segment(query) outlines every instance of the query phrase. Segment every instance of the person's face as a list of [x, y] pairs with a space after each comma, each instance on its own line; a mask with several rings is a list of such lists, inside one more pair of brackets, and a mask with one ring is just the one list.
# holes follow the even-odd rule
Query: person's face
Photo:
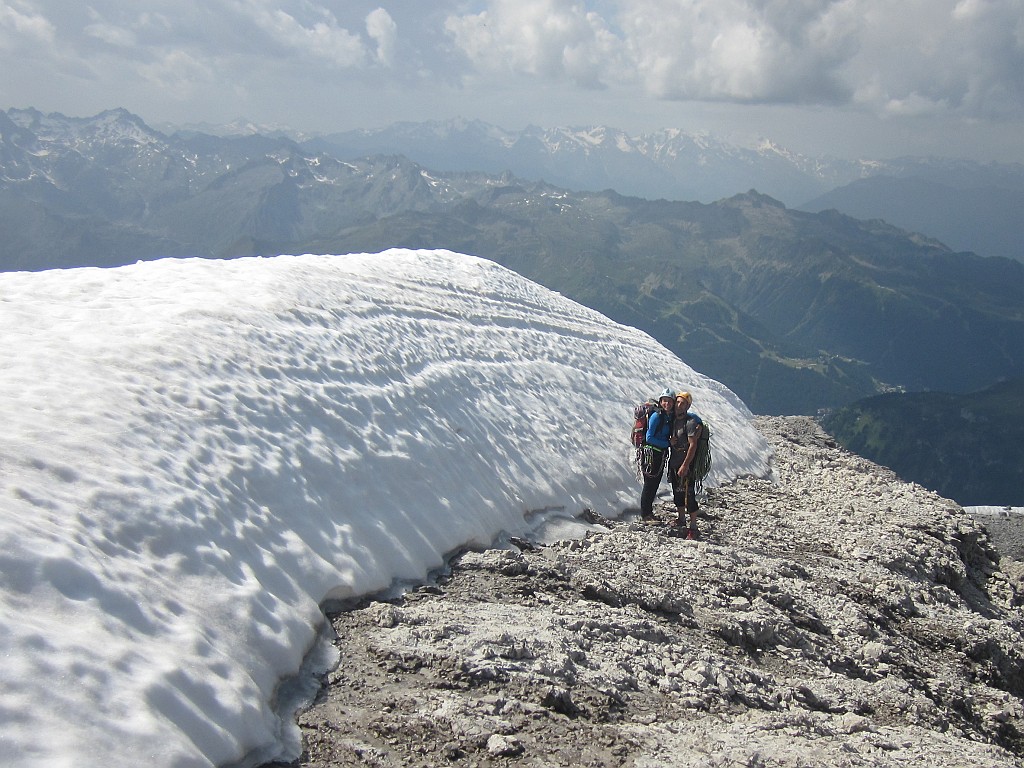
[[677, 410], [685, 410], [689, 407], [690, 403], [688, 399], [684, 397], [678, 397], [675, 401], [675, 406]]
[[667, 410], [671, 410], [673, 407], [673, 402], [674, 402], [671, 398], [665, 397], [666, 398], [661, 398], [660, 403], [663, 409]]

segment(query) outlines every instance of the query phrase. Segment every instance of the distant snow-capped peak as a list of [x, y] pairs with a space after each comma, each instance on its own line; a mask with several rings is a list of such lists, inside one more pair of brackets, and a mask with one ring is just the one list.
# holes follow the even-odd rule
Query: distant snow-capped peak
[[47, 115], [32, 109], [11, 109], [7, 113], [12, 122], [32, 132], [40, 143], [55, 143], [74, 144], [98, 142], [108, 144], [127, 142], [143, 145], [163, 143], [165, 137], [157, 131], [151, 128], [140, 118], [124, 109], [118, 108], [100, 113], [92, 117], [82, 118], [72, 118], [56, 113]]

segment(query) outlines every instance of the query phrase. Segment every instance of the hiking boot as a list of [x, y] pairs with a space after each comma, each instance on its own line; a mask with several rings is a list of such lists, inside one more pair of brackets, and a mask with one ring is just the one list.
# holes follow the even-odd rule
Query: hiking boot
[[652, 514], [648, 515], [642, 515], [640, 520], [643, 524], [650, 525], [657, 525], [659, 522], [658, 518]]

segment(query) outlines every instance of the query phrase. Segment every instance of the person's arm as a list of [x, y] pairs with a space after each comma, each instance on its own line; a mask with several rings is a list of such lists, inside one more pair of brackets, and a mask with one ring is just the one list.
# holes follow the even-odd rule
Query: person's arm
[[645, 443], [653, 445], [657, 439], [657, 435], [660, 428], [660, 423], [663, 416], [662, 411], [656, 411], [651, 416], [648, 422], [648, 428], [645, 437]]

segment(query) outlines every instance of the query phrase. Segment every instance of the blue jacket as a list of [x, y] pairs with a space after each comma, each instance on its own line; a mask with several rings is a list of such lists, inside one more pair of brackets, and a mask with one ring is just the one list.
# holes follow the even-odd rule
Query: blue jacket
[[669, 440], [671, 435], [672, 419], [668, 414], [659, 408], [651, 416], [648, 422], [648, 427], [645, 439], [645, 443], [659, 448], [665, 449], [669, 447]]

